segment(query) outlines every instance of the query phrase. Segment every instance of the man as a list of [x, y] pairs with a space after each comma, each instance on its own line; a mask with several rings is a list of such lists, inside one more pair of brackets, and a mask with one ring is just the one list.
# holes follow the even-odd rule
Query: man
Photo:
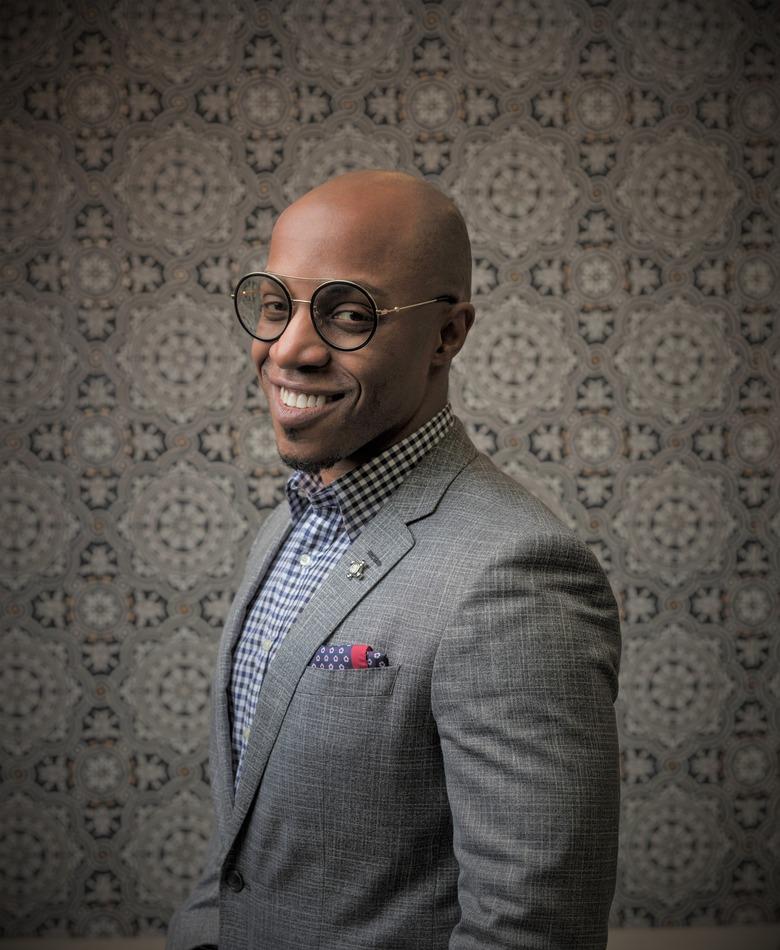
[[339, 177], [305, 195], [282, 214], [273, 232], [266, 272], [246, 277], [235, 290], [236, 310], [252, 341], [252, 355], [268, 404], [280, 456], [293, 468], [287, 499], [263, 523], [221, 642], [215, 679], [211, 763], [216, 825], [203, 878], [171, 923], [168, 947], [175, 950], [201, 945], [268, 950], [603, 948], [614, 883], [618, 808], [617, 748], [613, 713], [620, 640], [614, 600], [595, 558], [542, 505], [475, 450], [447, 403], [448, 370], [472, 326], [469, 243], [460, 213], [434, 186], [397, 172], [360, 172]]

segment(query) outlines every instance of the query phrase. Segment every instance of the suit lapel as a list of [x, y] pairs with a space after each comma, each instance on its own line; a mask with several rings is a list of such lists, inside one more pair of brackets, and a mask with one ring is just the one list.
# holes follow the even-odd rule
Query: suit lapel
[[[246, 751], [236, 796], [230, 835], [237, 833], [253, 799], [272, 748], [299, 680], [313, 654], [358, 603], [406, 553], [413, 545], [412, 535], [397, 513], [383, 511], [371, 522], [330, 571], [322, 585], [303, 610], [282, 642], [264, 679], [253, 722], [251, 737]], [[361, 578], [347, 577], [348, 566], [354, 561], [362, 561], [367, 565]], [[368, 551], [380, 556], [381, 565], [375, 564]]]
[[[227, 840], [231, 840], [239, 830], [254, 798], [271, 751], [300, 678], [313, 654], [361, 600], [413, 547], [414, 539], [408, 525], [432, 512], [451, 482], [477, 453], [459, 421], [452, 430], [409, 474], [400, 487], [331, 570], [323, 583], [296, 620], [279, 647], [263, 682], [243, 763], [232, 815], [228, 823]], [[221, 761], [217, 774], [233, 777], [232, 764], [229, 760], [230, 734], [226, 702], [226, 690], [229, 679], [230, 651], [223, 650], [219, 661], [226, 666], [221, 673], [225, 686], [225, 713], [220, 745], [228, 748], [228, 762]], [[262, 561], [263, 568], [255, 574], [255, 584], [232, 620], [239, 629], [250, 597], [284, 536], [279, 530], [267, 539], [277, 538], [273, 549]], [[366, 566], [361, 578], [348, 578], [347, 571], [352, 561], [362, 561]], [[231, 645], [237, 635], [236, 629], [230, 641]]]
[[212, 721], [213, 732], [210, 755], [212, 763], [211, 776], [219, 806], [216, 810], [221, 835], [226, 836], [233, 803], [234, 784], [233, 780], [232, 745], [228, 698], [233, 647], [242, 628], [246, 611], [277, 551], [290, 529], [289, 509], [285, 503], [273, 510], [261, 527], [250, 553], [243, 579], [229, 612], [218, 652], [213, 689], [214, 714]]

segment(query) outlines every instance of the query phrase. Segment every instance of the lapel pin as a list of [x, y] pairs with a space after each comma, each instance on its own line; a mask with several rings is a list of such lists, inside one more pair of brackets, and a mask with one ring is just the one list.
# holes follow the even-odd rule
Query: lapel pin
[[347, 579], [360, 579], [362, 578], [367, 565], [364, 561], [352, 561], [346, 573]]

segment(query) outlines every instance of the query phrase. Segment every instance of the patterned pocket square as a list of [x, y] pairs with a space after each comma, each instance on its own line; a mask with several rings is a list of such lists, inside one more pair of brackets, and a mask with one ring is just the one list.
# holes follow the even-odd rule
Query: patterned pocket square
[[372, 647], [366, 644], [334, 644], [320, 647], [310, 662], [309, 666], [325, 669], [335, 670], [360, 669], [388, 666], [388, 657], [383, 653], [374, 651]]

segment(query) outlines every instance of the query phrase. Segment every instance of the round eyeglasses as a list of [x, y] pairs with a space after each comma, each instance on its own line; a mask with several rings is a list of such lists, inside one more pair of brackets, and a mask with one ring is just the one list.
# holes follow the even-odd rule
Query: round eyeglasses
[[291, 320], [294, 304], [307, 303], [314, 328], [322, 340], [334, 349], [348, 351], [360, 349], [370, 341], [377, 329], [378, 317], [438, 302], [456, 303], [458, 299], [450, 295], [443, 295], [408, 305], [379, 310], [370, 293], [358, 284], [348, 280], [325, 280], [316, 287], [308, 301], [294, 298], [280, 278], [264, 272], [255, 272], [242, 277], [231, 295], [234, 302], [236, 314], [244, 330], [257, 340], [268, 343], [278, 340]]

